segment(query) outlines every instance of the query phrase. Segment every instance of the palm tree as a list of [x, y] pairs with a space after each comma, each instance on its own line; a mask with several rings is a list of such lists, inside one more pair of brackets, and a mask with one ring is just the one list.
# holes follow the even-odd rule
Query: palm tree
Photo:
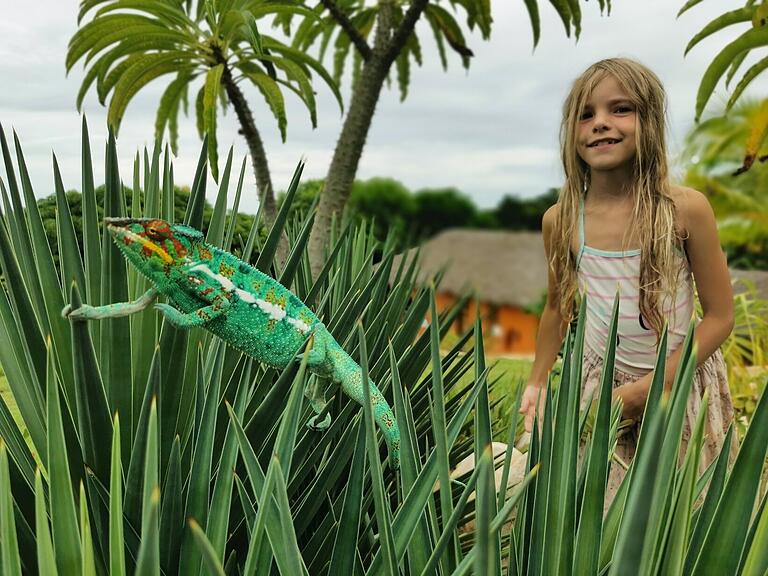
[[[477, 28], [485, 41], [490, 37], [492, 20], [490, 2], [482, 0], [469, 0], [451, 3], [454, 13], [433, 0], [411, 0], [407, 2], [379, 0], [372, 5], [361, 0], [320, 0], [314, 9], [322, 18], [315, 20], [305, 19], [297, 29], [293, 39], [293, 46], [306, 51], [317, 44], [320, 61], [326, 56], [333, 39], [334, 78], [340, 82], [346, 62], [351, 59], [353, 69], [350, 100], [343, 125], [326, 178], [310, 243], [310, 253], [315, 271], [323, 265], [322, 253], [334, 215], [341, 212], [349, 199], [355, 176], [381, 91], [394, 70], [402, 100], [407, 96], [412, 64], [422, 65], [421, 41], [415, 30], [416, 23], [423, 17], [431, 27], [443, 67], [447, 67], [447, 48], [458, 54], [464, 67], [468, 68], [473, 52], [467, 45], [464, 33], [454, 14], [463, 11], [467, 28], [471, 31]], [[578, 38], [580, 32], [581, 12], [579, 0], [549, 0], [562, 20], [567, 36], [573, 30]], [[525, 0], [532, 26], [535, 48], [540, 34], [540, 21], [537, 0]], [[610, 11], [610, 0], [599, 0], [600, 9]]]
[[[691, 39], [685, 50], [686, 54], [697, 44], [706, 38], [724, 29], [735, 26], [747, 26], [746, 30], [732, 42], [725, 46], [712, 62], [703, 76], [698, 90], [696, 106], [696, 120], [699, 120], [714, 90], [724, 74], [726, 87], [730, 84], [744, 61], [754, 50], [768, 46], [768, 2], [764, 1], [758, 4], [755, 0], [746, 0], [745, 7], [724, 13], [709, 23]], [[768, 159], [768, 155], [761, 155], [759, 151], [768, 134], [768, 99], [762, 103], [761, 109], [753, 116], [754, 122], [751, 126], [742, 156], [741, 166], [735, 171], [737, 175], [749, 170], [757, 159], [764, 163]], [[726, 112], [730, 110], [751, 82], [768, 68], [768, 57], [763, 57], [750, 67], [743, 75], [734, 89], [726, 107]], [[680, 10], [678, 17], [701, 1], [689, 0]]]
[[[146, 85], [161, 76], [174, 75], [159, 101], [154, 135], [159, 141], [168, 127], [172, 151], [177, 152], [177, 125], [180, 108], [187, 114], [190, 89], [197, 78], [202, 80], [194, 100], [198, 132], [208, 134], [209, 161], [214, 177], [218, 178], [216, 134], [217, 109], [233, 106], [249, 150], [266, 224], [273, 222], [276, 208], [270, 173], [262, 139], [241, 86], [245, 82], [257, 87], [274, 116], [284, 141], [287, 122], [283, 93], [285, 89], [297, 94], [309, 111], [312, 124], [316, 126], [316, 106], [311, 77], [314, 72], [331, 88], [341, 107], [341, 98], [334, 81], [318, 61], [296, 49], [258, 31], [256, 21], [265, 16], [315, 17], [313, 13], [289, 0], [265, 1], [253, 0], [165, 0], [150, 2], [139, 0], [81, 0], [78, 21], [81, 25], [70, 41], [66, 61], [67, 72], [80, 60], [84, 60], [86, 71], [77, 99], [78, 110], [86, 94], [94, 85], [100, 102], [104, 104], [109, 96], [108, 123], [117, 132], [130, 100]], [[88, 13], [94, 13], [88, 23], [81, 23]]]

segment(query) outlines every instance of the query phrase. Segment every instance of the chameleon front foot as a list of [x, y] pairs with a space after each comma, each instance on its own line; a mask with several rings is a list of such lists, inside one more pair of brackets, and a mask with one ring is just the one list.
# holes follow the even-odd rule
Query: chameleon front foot
[[156, 299], [157, 292], [153, 287], [135, 301], [111, 304], [96, 307], [84, 304], [74, 310], [70, 303], [61, 310], [62, 317], [75, 321], [98, 320], [123, 317], [144, 310]]
[[[62, 309], [61, 314], [63, 318], [76, 322], [84, 322], [90, 320], [98, 320], [106, 318], [115, 317], [113, 310], [107, 310], [110, 306], [100, 307], [94, 307], [84, 304], [77, 308], [73, 309], [72, 305], [68, 304]], [[113, 304], [111, 308], [115, 308]]]
[[82, 313], [84, 306], [74, 310], [73, 309], [71, 304], [68, 304], [62, 309], [61, 314], [63, 318], [72, 320], [73, 321], [83, 321], [87, 320]]

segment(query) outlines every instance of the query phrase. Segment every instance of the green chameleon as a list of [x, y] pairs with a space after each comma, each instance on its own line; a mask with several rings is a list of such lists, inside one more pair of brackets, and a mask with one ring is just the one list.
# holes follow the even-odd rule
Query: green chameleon
[[[69, 305], [62, 310], [63, 315], [74, 320], [91, 320], [120, 317], [144, 310], [160, 295], [166, 296], [171, 304], [155, 303], [155, 307], [175, 326], [180, 328], [203, 327], [237, 349], [270, 366], [282, 369], [295, 359], [301, 347], [311, 335], [312, 342], [307, 361], [307, 368], [317, 376], [337, 382], [346, 394], [361, 405], [364, 400], [361, 368], [335, 340], [324, 325], [300, 299], [278, 282], [231, 254], [206, 243], [201, 232], [186, 225], [173, 225], [158, 219], [106, 218], [106, 226], [123, 254], [154, 286], [135, 301], [95, 307], [85, 305], [73, 310]], [[399, 468], [400, 434], [392, 410], [373, 381], [368, 381], [375, 420], [383, 433], [388, 447], [390, 467]], [[313, 429], [326, 429], [331, 421], [325, 403], [309, 384], [306, 393], [316, 414], [307, 424]], [[324, 421], [318, 420], [325, 413]]]

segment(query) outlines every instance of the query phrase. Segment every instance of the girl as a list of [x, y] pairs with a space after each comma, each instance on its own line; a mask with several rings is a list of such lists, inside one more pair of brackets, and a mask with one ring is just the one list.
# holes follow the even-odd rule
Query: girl
[[[524, 414], [526, 431], [531, 429], [536, 407], [572, 315], [572, 304], [577, 287], [588, 294], [582, 398], [588, 398], [599, 385], [613, 300], [620, 287], [620, 305], [613, 395], [623, 401], [623, 418], [640, 419], [653, 375], [658, 342], [665, 319], [668, 323], [668, 351], [665, 386], [670, 389], [694, 307], [694, 277], [703, 312], [694, 334], [697, 347], [697, 368], [686, 415], [681, 453], [684, 453], [705, 390], [710, 390], [702, 469], [718, 455], [733, 412], [720, 346], [733, 327], [733, 300], [727, 264], [718, 240], [714, 216], [706, 197], [694, 190], [669, 184], [665, 139], [665, 92], [657, 76], [646, 67], [630, 59], [620, 58], [595, 62], [574, 83], [564, 105], [561, 129], [561, 153], [566, 179], [558, 202], [544, 214], [542, 228], [549, 269], [547, 304], [541, 318], [534, 363], [519, 411]], [[638, 422], [617, 441], [616, 455], [627, 465], [633, 458], [639, 430]], [[611, 466], [605, 502], [610, 502], [626, 471], [616, 465]]]

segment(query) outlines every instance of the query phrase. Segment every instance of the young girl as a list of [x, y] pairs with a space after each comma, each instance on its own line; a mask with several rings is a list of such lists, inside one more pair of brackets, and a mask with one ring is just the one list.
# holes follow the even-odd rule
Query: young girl
[[[697, 368], [686, 414], [681, 455], [685, 450], [705, 389], [710, 391], [701, 469], [718, 456], [733, 410], [720, 346], [733, 327], [733, 300], [727, 264], [718, 240], [714, 214], [705, 196], [694, 190], [669, 184], [665, 137], [665, 92], [657, 76], [644, 65], [621, 57], [594, 63], [574, 83], [564, 105], [561, 129], [561, 153], [566, 179], [558, 201], [543, 216], [543, 234], [549, 269], [547, 304], [541, 318], [534, 363], [519, 411], [524, 414], [526, 431], [531, 429], [536, 406], [570, 321], [575, 292], [587, 293], [587, 305], [582, 401], [599, 387], [613, 300], [619, 286], [620, 302], [613, 394], [623, 401], [623, 417], [637, 421], [617, 442], [616, 455], [627, 464], [633, 459], [639, 431], [639, 423], [653, 375], [657, 346], [665, 319], [668, 323], [668, 352], [664, 386], [670, 389], [694, 308], [694, 282], [704, 314], [696, 326]], [[605, 502], [611, 501], [626, 471], [614, 464], [611, 468]]]

